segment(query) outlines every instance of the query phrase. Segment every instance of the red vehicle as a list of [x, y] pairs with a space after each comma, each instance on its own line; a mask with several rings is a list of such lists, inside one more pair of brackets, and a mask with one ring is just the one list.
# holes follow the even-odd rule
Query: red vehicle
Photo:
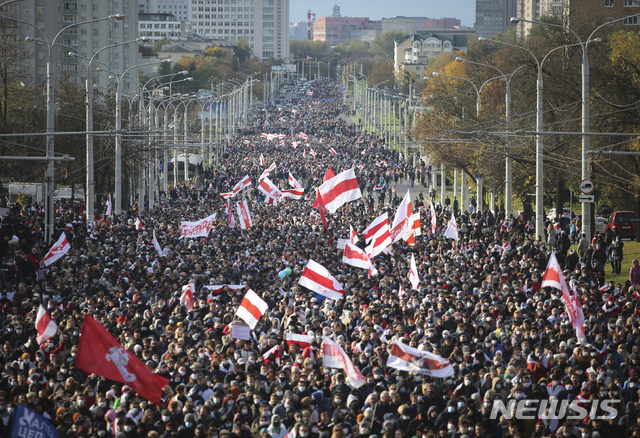
[[632, 211], [619, 211], [617, 212], [613, 212], [609, 217], [607, 224], [607, 228], [613, 228], [615, 226], [614, 232], [615, 231], [619, 234], [621, 238], [629, 238], [634, 239], [636, 235], [637, 219], [636, 213]]

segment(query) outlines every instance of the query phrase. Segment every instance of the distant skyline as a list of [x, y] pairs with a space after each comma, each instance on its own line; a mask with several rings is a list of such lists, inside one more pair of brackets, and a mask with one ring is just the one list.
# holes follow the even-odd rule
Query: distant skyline
[[316, 0], [312, 2], [304, 2], [297, 0], [290, 0], [290, 22], [306, 21], [307, 10], [311, 10], [318, 17], [331, 16], [333, 6], [336, 4], [340, 7], [342, 16], [361, 17], [368, 17], [373, 20], [378, 20], [395, 16], [422, 16], [432, 18], [450, 17], [460, 19], [463, 26], [473, 27], [475, 20], [475, 0], [454, 0], [447, 2], [436, 0], [404, 0], [397, 3], [386, 0], [337, 0]]

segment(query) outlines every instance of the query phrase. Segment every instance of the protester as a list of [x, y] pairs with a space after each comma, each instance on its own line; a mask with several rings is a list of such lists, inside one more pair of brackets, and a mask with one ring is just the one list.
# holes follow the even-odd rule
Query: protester
[[[0, 382], [0, 434], [8, 438], [10, 421], [19, 402], [50, 418], [61, 437], [114, 438], [327, 438], [368, 437], [403, 438], [566, 437], [599, 438], [637, 436], [640, 362], [640, 329], [638, 325], [640, 270], [636, 259], [625, 285], [606, 284], [600, 244], [591, 246], [583, 234], [578, 255], [563, 244], [562, 268], [584, 314], [584, 339], [580, 344], [560, 289], [541, 286], [556, 238], [552, 226], [545, 241], [536, 240], [527, 217], [465, 211], [454, 217], [459, 240], [444, 236], [458, 203], [442, 205], [434, 194], [435, 231], [431, 220], [424, 166], [388, 147], [383, 139], [357, 129], [340, 100], [337, 84], [320, 79], [310, 85], [313, 95], [286, 108], [271, 107], [230, 141], [218, 167], [204, 169], [201, 188], [183, 183], [171, 189], [157, 206], [139, 213], [131, 207], [118, 217], [101, 217], [89, 225], [79, 206], [58, 202], [53, 242], [68, 240], [71, 250], [47, 266], [47, 249], [38, 245], [44, 210], [14, 204], [2, 221], [1, 242], [12, 242], [1, 245], [2, 375]], [[131, 386], [82, 371], [78, 348], [84, 318], [91, 316], [151, 371], [169, 380], [156, 405], [140, 397]], [[368, 245], [361, 233], [384, 212], [392, 224], [405, 193], [397, 185], [414, 186], [422, 191], [410, 201], [422, 224], [413, 245], [401, 239], [373, 259], [375, 271], [343, 263], [343, 245], [355, 229], [358, 249]], [[544, 408], [530, 420], [493, 415], [495, 401], [575, 400], [582, 405], [609, 398], [618, 413], [602, 421], [603, 411], [599, 406], [590, 419], [573, 420]], [[329, 168], [337, 175], [352, 168], [363, 196], [323, 215], [312, 206]], [[435, 377], [428, 361], [421, 362], [415, 373], [388, 366], [395, 342], [445, 360], [439, 366], [452, 369], [445, 377]], [[325, 268], [344, 289], [341, 300], [329, 299], [298, 284], [310, 259]], [[260, 175], [274, 163], [267, 179], [280, 190], [293, 189], [289, 175], [305, 189], [300, 199], [280, 198], [274, 206], [258, 188]], [[244, 338], [238, 310], [251, 289], [267, 307]], [[199, 221], [216, 213], [207, 237], [180, 238], [182, 221]], [[53, 336], [39, 345], [36, 319], [41, 305], [58, 328]], [[329, 340], [340, 347], [355, 367], [343, 366], [325, 367]], [[243, 231], [236, 203], [246, 199], [252, 225]], [[252, 183], [232, 198], [223, 196], [248, 174]], [[302, 334], [305, 341], [286, 341]]]

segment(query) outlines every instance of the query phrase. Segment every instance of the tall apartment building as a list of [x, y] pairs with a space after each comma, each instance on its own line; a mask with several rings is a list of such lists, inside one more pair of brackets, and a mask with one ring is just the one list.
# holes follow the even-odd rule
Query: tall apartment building
[[[137, 23], [138, 7], [137, 0], [112, 0], [108, 2], [101, 0], [23, 0], [19, 3], [4, 6], [3, 14], [34, 24], [40, 31], [31, 26], [21, 25], [16, 30], [18, 41], [25, 41], [26, 36], [42, 40], [44, 33], [50, 42], [60, 30], [77, 22], [78, 26], [71, 27], [61, 34], [55, 42], [61, 44], [53, 47], [53, 56], [58, 79], [75, 82], [85, 81], [87, 67], [85, 61], [68, 55], [69, 51], [75, 51], [88, 60], [99, 50], [107, 46], [137, 39]], [[137, 64], [138, 56], [137, 43], [133, 42], [101, 51], [96, 57], [93, 67], [94, 82], [98, 87], [107, 88], [112, 84], [108, 76], [113, 73], [121, 74], [130, 67]], [[48, 46], [37, 42], [24, 43], [24, 50], [33, 54], [22, 62], [24, 67], [30, 74], [24, 79], [42, 82], [46, 80], [46, 69], [48, 58]], [[88, 24], [82, 23], [95, 19], [119, 13], [124, 14], [125, 19], [119, 22], [114, 19]], [[101, 66], [111, 71], [96, 72], [95, 66]], [[126, 82], [122, 87], [127, 88], [134, 86]]]
[[153, 41], [163, 40], [165, 37], [173, 41], [183, 35], [185, 23], [184, 21], [180, 22], [173, 14], [167, 13], [139, 13], [138, 18], [139, 33], [140, 37], [145, 37], [149, 38]]
[[510, 22], [510, 18], [517, 15], [517, 0], [476, 0], [476, 32], [478, 37], [490, 38], [494, 38], [496, 34], [505, 33], [509, 27], [513, 26]]
[[[530, 20], [538, 20], [542, 17], [548, 16], [563, 17], [563, 23], [570, 26], [572, 20], [578, 15], [589, 17], [602, 17], [604, 22], [612, 21], [640, 13], [640, 2], [636, 0], [518, 0], [518, 16]], [[640, 30], [640, 21], [637, 16], [613, 24], [615, 30], [624, 29], [636, 32]], [[517, 26], [518, 36], [526, 36], [531, 28], [532, 23], [519, 23]]]
[[[375, 31], [381, 29], [381, 22], [375, 21], [371, 21], [366, 17], [335, 17], [318, 17], [317, 22], [313, 24], [313, 39], [317, 41], [325, 41], [333, 44], [337, 44], [348, 41], [352, 39], [351, 33], [353, 30], [357, 35], [357, 31]], [[362, 38], [362, 32], [359, 36], [352, 38], [355, 39]]]
[[138, 0], [140, 13], [162, 13], [173, 14], [177, 21], [182, 21], [186, 22], [189, 21], [189, 0]]
[[415, 17], [395, 16], [390, 18], [382, 18], [382, 32], [395, 31], [400, 31], [409, 33], [413, 33], [417, 32], [420, 27], [420, 21], [428, 19], [427, 17]]
[[293, 41], [307, 40], [307, 23], [304, 21], [298, 21], [298, 22], [290, 26], [289, 37], [290, 40]]
[[285, 59], [289, 57], [289, 0], [190, 0], [191, 31], [207, 38], [223, 39], [228, 41], [235, 42], [244, 37], [253, 51], [253, 55], [263, 60], [267, 60], [271, 57], [278, 59]]

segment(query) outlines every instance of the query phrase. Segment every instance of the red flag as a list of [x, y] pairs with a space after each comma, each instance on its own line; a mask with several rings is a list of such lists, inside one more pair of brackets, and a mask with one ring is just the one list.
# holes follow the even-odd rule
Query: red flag
[[325, 182], [329, 180], [334, 177], [335, 177], [335, 174], [331, 167], [326, 172], [323, 178], [323, 182]]
[[85, 315], [76, 359], [76, 367], [90, 373], [96, 374], [103, 377], [129, 385], [131, 389], [146, 399], [158, 405], [163, 394], [162, 389], [169, 384], [169, 380], [152, 372], [133, 354], [121, 346], [105, 328], [89, 315]]

